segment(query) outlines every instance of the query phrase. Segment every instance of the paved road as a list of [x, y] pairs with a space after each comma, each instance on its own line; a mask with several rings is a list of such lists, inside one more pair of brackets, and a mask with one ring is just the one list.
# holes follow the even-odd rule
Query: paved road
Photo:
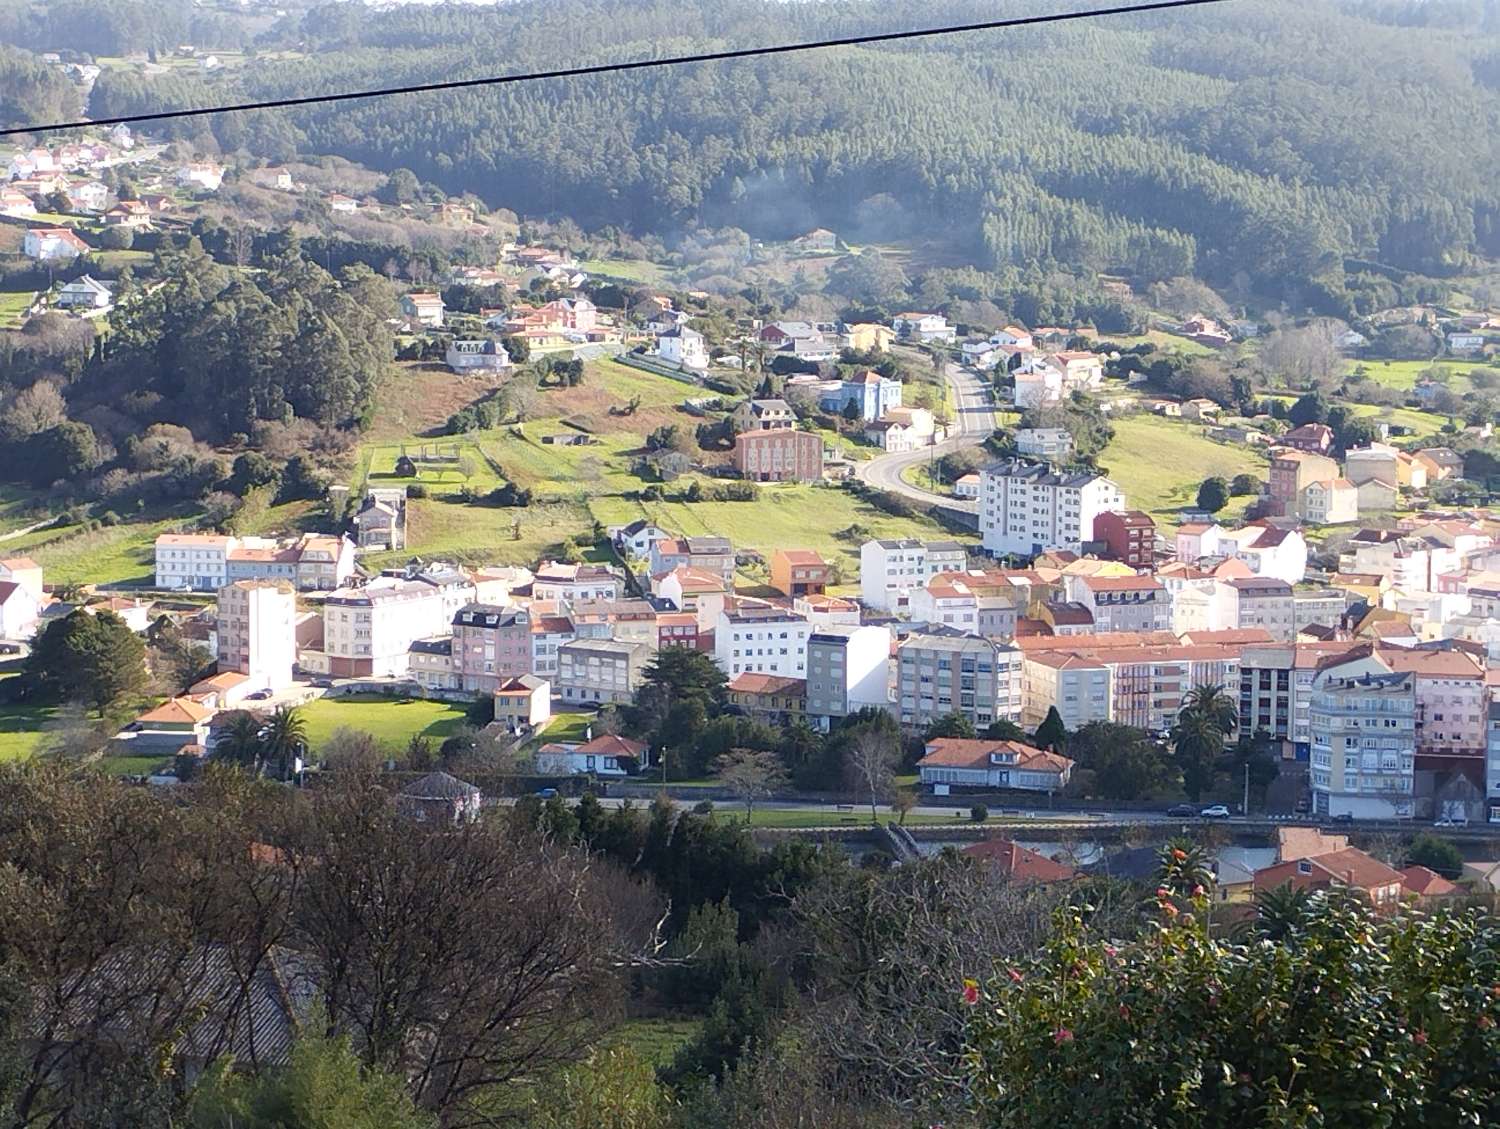
[[927, 504], [940, 504], [950, 509], [977, 515], [977, 502], [953, 497], [914, 486], [902, 479], [902, 472], [913, 465], [922, 464], [959, 450], [977, 446], [989, 436], [994, 426], [992, 391], [985, 379], [950, 363], [945, 370], [945, 378], [953, 388], [956, 407], [954, 423], [956, 434], [942, 444], [912, 452], [886, 454], [855, 465], [855, 476], [867, 484]]

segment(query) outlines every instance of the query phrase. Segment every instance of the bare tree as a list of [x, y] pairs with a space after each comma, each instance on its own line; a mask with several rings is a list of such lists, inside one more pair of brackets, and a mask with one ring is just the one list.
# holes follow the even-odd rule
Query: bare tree
[[753, 806], [756, 801], [771, 796], [787, 782], [788, 775], [785, 767], [775, 752], [737, 748], [715, 759], [714, 770], [718, 779], [744, 803], [747, 823], [751, 820]]
[[900, 748], [894, 735], [887, 730], [867, 729], [856, 737], [846, 753], [845, 776], [856, 797], [863, 792], [870, 806], [872, 824], [878, 821], [877, 804], [891, 793], [895, 768], [899, 760]]

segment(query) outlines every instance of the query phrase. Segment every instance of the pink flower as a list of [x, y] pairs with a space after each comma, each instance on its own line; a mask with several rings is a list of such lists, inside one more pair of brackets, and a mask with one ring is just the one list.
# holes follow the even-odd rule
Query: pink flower
[[1179, 848], [1174, 848], [1171, 853], [1173, 859], [1177, 861], [1185, 861], [1187, 857], [1186, 852]]
[[1106, 945], [1102, 948], [1105, 954], [1108, 958], [1113, 958], [1117, 955], [1118, 951], [1113, 945]]
[[1204, 888], [1200, 885], [1195, 885], [1192, 891], [1192, 897], [1199, 898], [1205, 896]]
[[978, 1003], [980, 996], [977, 982], [971, 979], [963, 980], [962, 996], [964, 1003], [971, 1006]]
[[1128, 1005], [1122, 1003], [1119, 1006], [1119, 1014], [1122, 1019], [1128, 1020], [1131, 1016], [1131, 1010]]
[[1177, 916], [1179, 912], [1176, 906], [1169, 902], [1162, 902], [1161, 907], [1162, 911], [1169, 917], [1173, 917]]
[[1053, 1033], [1054, 1043], [1057, 1047], [1067, 1043], [1071, 1043], [1074, 1038], [1073, 1033], [1068, 1028], [1059, 1028]]
[[1170, 893], [1165, 886], [1159, 886], [1156, 891], [1156, 897], [1159, 899], [1166, 899]]
[[1428, 1040], [1425, 1031], [1419, 1030], [1412, 1035], [1414, 1043], [1420, 1046], [1426, 1045]]
[[1009, 968], [1007, 972], [1010, 979], [1013, 983], [1021, 983], [1023, 979], [1022, 974], [1017, 970], [1013, 968]]

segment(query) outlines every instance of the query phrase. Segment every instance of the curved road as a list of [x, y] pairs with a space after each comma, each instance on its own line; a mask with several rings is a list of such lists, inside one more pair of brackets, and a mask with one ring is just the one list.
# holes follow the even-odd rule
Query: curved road
[[939, 445], [914, 451], [885, 454], [855, 465], [855, 476], [867, 484], [929, 505], [940, 504], [949, 509], [977, 515], [979, 505], [974, 500], [960, 499], [914, 486], [902, 479], [902, 472], [911, 466], [921, 464], [958, 450], [978, 446], [990, 435], [994, 427], [993, 390], [983, 378], [954, 364], [948, 364], [944, 376], [954, 390], [956, 434]]

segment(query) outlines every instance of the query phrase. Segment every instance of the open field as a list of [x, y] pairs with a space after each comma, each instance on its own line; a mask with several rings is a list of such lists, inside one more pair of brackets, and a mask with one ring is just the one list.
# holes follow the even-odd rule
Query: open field
[[577, 741], [582, 742], [586, 740], [586, 730], [594, 722], [596, 715], [592, 713], [573, 712], [554, 714], [546, 727], [539, 736], [539, 740], [543, 742]]
[[45, 726], [56, 717], [56, 707], [15, 704], [6, 704], [0, 707], [0, 762], [27, 759], [41, 746], [46, 738]]
[[604, 1046], [628, 1047], [654, 1066], [663, 1066], [670, 1062], [680, 1047], [696, 1035], [701, 1025], [700, 1021], [693, 1019], [653, 1018], [628, 1020], [605, 1040]]
[[1468, 391], [1471, 386], [1466, 374], [1476, 369], [1487, 367], [1481, 359], [1464, 360], [1416, 361], [1350, 361], [1346, 370], [1352, 372], [1358, 369], [1363, 369], [1367, 378], [1374, 383], [1408, 392], [1415, 386], [1422, 374], [1433, 368], [1442, 369], [1450, 375], [1452, 389], [1458, 393]]
[[44, 529], [0, 544], [3, 555], [29, 555], [45, 568], [48, 584], [150, 583], [154, 578], [154, 542], [157, 535], [180, 526], [184, 519], [174, 518], [151, 522], [125, 523], [88, 530], [79, 525]]
[[34, 291], [12, 291], [10, 292], [0, 292], [0, 328], [17, 328], [21, 323], [21, 317], [29, 307], [34, 297]]
[[[1175, 520], [1178, 509], [1194, 504], [1198, 488], [1205, 478], [1217, 475], [1230, 479], [1246, 471], [1264, 479], [1268, 472], [1264, 456], [1249, 448], [1218, 443], [1205, 437], [1199, 426], [1144, 414], [1112, 420], [1116, 435], [1097, 460], [1125, 493], [1128, 506], [1145, 511], [1159, 520]], [[1234, 498], [1220, 517], [1235, 516], [1247, 506], [1249, 498]]]
[[[1356, 417], [1375, 416], [1382, 422], [1397, 426], [1408, 428], [1415, 437], [1426, 438], [1437, 436], [1449, 419], [1445, 416], [1405, 407], [1395, 408], [1350, 403], [1348, 406]], [[1278, 400], [1288, 405], [1296, 401], [1296, 396], [1289, 394], [1259, 394], [1258, 399]]]
[[461, 705], [431, 700], [394, 698], [377, 695], [351, 695], [342, 697], [322, 697], [297, 708], [306, 724], [309, 747], [315, 752], [339, 727], [373, 733], [383, 747], [393, 750], [403, 750], [412, 737], [420, 735], [439, 742], [464, 725], [465, 711]]
[[602, 259], [600, 260], [586, 260], [580, 263], [580, 269], [589, 274], [651, 285], [660, 284], [667, 272], [661, 266], [648, 260], [626, 259]]
[[[22, 528], [47, 517], [44, 496], [19, 485], [6, 484], [0, 487], [0, 534]], [[12, 555], [7, 547], [13, 542], [0, 540], [0, 557]]]

